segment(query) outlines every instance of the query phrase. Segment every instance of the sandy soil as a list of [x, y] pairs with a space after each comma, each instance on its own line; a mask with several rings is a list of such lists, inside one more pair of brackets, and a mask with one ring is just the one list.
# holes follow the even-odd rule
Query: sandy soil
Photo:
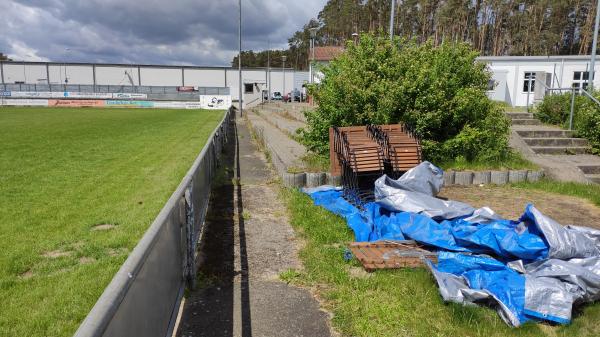
[[532, 203], [542, 212], [564, 225], [572, 224], [576, 225], [600, 228], [600, 209], [587, 200], [583, 199], [540, 191], [521, 189], [512, 187], [490, 186], [485, 186], [481, 187], [477, 186], [453, 186], [444, 188], [440, 194], [440, 196], [455, 200], [466, 202], [477, 208], [478, 207], [488, 206], [507, 219], [512, 219], [517, 220], [523, 212], [527, 204]]

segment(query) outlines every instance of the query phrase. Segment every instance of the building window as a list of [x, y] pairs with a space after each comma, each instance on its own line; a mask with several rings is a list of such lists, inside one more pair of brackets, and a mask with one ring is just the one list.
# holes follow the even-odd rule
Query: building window
[[578, 88], [576, 89], [582, 88], [586, 91], [588, 86], [589, 80], [589, 72], [587, 71], [575, 71], [573, 77], [573, 85], [572, 83], [573, 88]]
[[488, 91], [494, 91], [497, 85], [497, 82], [495, 80], [491, 79], [488, 81], [487, 90]]
[[535, 87], [535, 82], [536, 74], [533, 72], [525, 72], [524, 77], [523, 88], [523, 92], [533, 92]]
[[245, 83], [244, 86], [244, 93], [247, 94], [251, 94], [253, 93], [253, 89], [254, 85], [251, 83]]

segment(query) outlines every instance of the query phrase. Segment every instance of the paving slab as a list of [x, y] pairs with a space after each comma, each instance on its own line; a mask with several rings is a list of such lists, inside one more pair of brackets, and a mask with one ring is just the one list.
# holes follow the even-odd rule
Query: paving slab
[[187, 295], [177, 336], [224, 336], [239, 337], [261, 336], [270, 337], [331, 336], [328, 313], [320, 310], [318, 302], [308, 290], [291, 286], [279, 280], [278, 274], [289, 269], [302, 267], [298, 257], [297, 238], [287, 219], [285, 207], [278, 195], [278, 187], [273, 182], [275, 175], [253, 141], [245, 121], [237, 121], [237, 142], [229, 149], [224, 164], [223, 174], [215, 184], [199, 252], [200, 264], [198, 279], [199, 288]]
[[279, 172], [287, 172], [288, 168], [302, 168], [303, 164], [301, 159], [306, 155], [306, 148], [283, 132], [267, 122], [264, 118], [257, 114], [252, 112], [250, 112], [246, 115], [251, 125], [252, 128], [264, 139], [265, 145], [271, 154], [274, 164]]

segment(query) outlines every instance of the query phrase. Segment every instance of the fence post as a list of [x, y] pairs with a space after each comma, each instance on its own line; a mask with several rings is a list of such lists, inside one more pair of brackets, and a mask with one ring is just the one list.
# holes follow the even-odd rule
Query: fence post
[[573, 120], [575, 101], [575, 88], [572, 88], [572, 93], [571, 104], [569, 120], [569, 130], [572, 131], [573, 125]]

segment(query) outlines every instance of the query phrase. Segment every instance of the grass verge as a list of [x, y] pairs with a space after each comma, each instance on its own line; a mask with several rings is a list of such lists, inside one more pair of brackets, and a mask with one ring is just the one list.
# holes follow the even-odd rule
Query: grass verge
[[528, 182], [513, 184], [511, 185], [517, 188], [530, 189], [538, 190], [565, 195], [577, 197], [589, 200], [595, 205], [600, 206], [600, 185], [592, 184], [585, 184], [570, 182], [560, 182], [547, 179], [540, 180], [542, 181], [532, 183]]
[[284, 195], [290, 215], [291, 223], [306, 243], [300, 253], [304, 266], [304, 270], [290, 270], [280, 276], [286, 282], [315, 289], [325, 308], [333, 313], [332, 324], [343, 336], [487, 336], [598, 336], [596, 320], [600, 315], [600, 305], [588, 305], [575, 315], [573, 322], [570, 326], [553, 326], [529, 323], [519, 328], [511, 328], [500, 319], [494, 310], [484, 307], [466, 306], [450, 303], [443, 303], [434, 280], [425, 269], [382, 270], [371, 274], [364, 273], [356, 260], [346, 262], [343, 258], [345, 247], [354, 238], [343, 219], [313, 204], [308, 196], [298, 191], [283, 190]]
[[222, 112], [195, 110], [142, 109], [0, 108], [0, 243], [0, 336], [71, 336], [177, 186], [202, 148], [208, 137], [223, 116]]
[[533, 163], [522, 157], [522, 155], [516, 152], [512, 152], [506, 159], [497, 161], [487, 161], [483, 162], [479, 161], [468, 161], [461, 157], [454, 160], [443, 162], [438, 165], [444, 170], [471, 171], [496, 170], [516, 170], [523, 169], [536, 170], [540, 168]]

